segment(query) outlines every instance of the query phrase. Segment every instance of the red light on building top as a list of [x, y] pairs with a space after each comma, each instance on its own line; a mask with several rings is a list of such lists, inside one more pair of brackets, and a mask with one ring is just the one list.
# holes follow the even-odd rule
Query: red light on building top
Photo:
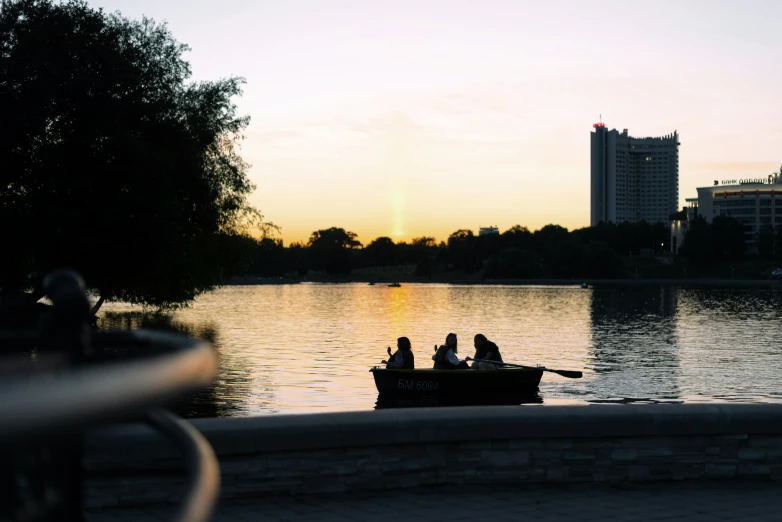
[[624, 128], [623, 131], [626, 132], [629, 130], [628, 128]]
[[601, 122], [599, 123], [597, 123], [593, 124], [593, 127], [596, 128], [600, 128], [605, 127], [605, 124]]

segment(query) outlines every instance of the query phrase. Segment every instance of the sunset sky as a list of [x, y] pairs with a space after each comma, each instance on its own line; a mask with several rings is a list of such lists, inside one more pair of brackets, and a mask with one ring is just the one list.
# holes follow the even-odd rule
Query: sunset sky
[[356, 232], [364, 244], [383, 234], [400, 241], [423, 235], [444, 239], [456, 229], [495, 225], [504, 230], [517, 223], [535, 229], [551, 222], [575, 229], [589, 224], [589, 134], [600, 116], [609, 128], [628, 128], [633, 136], [656, 136], [680, 131], [680, 203], [717, 179], [764, 177], [782, 166], [782, 36], [782, 1], [677, 0], [619, 4], [607, 1], [417, 1], [91, 0], [89, 4], [136, 18], [145, 15], [168, 23], [175, 37], [193, 48], [187, 55], [197, 81], [236, 75], [248, 80], [238, 108], [253, 118], [241, 151], [257, 189], [250, 200], [280, 227], [285, 243], [306, 239], [313, 230], [337, 226]]

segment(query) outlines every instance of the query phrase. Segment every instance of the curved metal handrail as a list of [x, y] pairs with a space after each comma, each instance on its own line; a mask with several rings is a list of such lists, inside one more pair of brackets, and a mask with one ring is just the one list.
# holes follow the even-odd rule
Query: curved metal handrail
[[[55, 494], [37, 481], [0, 476], [0, 483], [17, 483], [8, 496], [0, 489], [0, 499], [8, 499], [0, 508], [6, 508], [0, 518], [23, 504], [32, 511], [24, 516], [38, 517], [43, 512], [30, 502], [32, 497], [46, 505], [50, 497], [61, 500], [48, 507], [60, 519], [81, 519], [83, 429], [89, 424], [138, 414], [159, 404], [209, 384], [216, 372], [216, 357], [210, 345], [184, 336], [155, 331], [91, 331], [89, 326], [91, 314], [83, 279], [71, 270], [57, 270], [46, 276], [42, 286], [52, 302], [52, 308], [40, 317], [37, 331], [0, 333], [0, 344], [11, 344], [16, 347], [37, 348], [47, 360], [46, 371], [25, 372], [21, 365], [6, 365], [0, 385], [0, 448], [16, 446], [29, 457], [25, 462], [37, 462], [35, 452], [30, 450], [30, 442], [59, 446], [61, 470], [55, 474], [64, 491]], [[187, 422], [168, 412], [156, 409], [146, 413], [146, 420], [169, 436], [178, 446], [182, 446], [192, 484], [177, 520], [181, 522], [206, 522], [211, 516], [219, 487], [219, 466], [213, 451], [206, 439]], [[114, 364], [94, 364], [103, 357], [93, 349], [112, 345], [140, 348], [144, 358], [133, 357]]]
[[220, 479], [219, 465], [213, 449], [203, 435], [190, 424], [165, 410], [155, 409], [145, 415], [147, 422], [168, 436], [176, 444], [184, 448], [184, 456], [190, 477], [191, 488], [185, 496], [184, 504], [175, 520], [182, 522], [206, 522], [210, 520], [219, 493]]
[[7, 378], [0, 382], [0, 444], [13, 439], [35, 436], [42, 433], [78, 429], [91, 423], [136, 413], [182, 394], [209, 384], [216, 371], [216, 358], [211, 347], [205, 342], [163, 332], [138, 330], [130, 332], [110, 333], [115, 335], [114, 340], [132, 344], [154, 344], [175, 352], [116, 364], [87, 365], [67, 368], [63, 371], [25, 377]]
[[[220, 482], [219, 464], [213, 450], [206, 439], [186, 421], [162, 409], [152, 407], [210, 383], [216, 371], [216, 358], [211, 346], [204, 342], [179, 335], [155, 331], [138, 330], [94, 332], [91, 341], [98, 346], [130, 346], [143, 349], [146, 356], [116, 363], [86, 364], [0, 380], [0, 446], [16, 441], [57, 437], [68, 431], [77, 431], [92, 423], [138, 414], [145, 410], [145, 420], [170, 438], [183, 452], [190, 480], [190, 488], [183, 500], [183, 505], [175, 519], [179, 522], [205, 522], [210, 520], [217, 498]], [[36, 345], [36, 336], [24, 332], [3, 336], [2, 341], [19, 341], [26, 345]]]

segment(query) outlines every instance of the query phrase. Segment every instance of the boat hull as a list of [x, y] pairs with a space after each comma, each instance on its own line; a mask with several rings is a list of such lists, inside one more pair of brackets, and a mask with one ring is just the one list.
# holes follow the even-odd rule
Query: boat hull
[[536, 392], [544, 371], [536, 368], [526, 369], [470, 370], [432, 370], [428, 369], [412, 370], [373, 368], [372, 372], [378, 392], [384, 395], [448, 395], [452, 396], [467, 395], [475, 397], [490, 397], [504, 395], [530, 394]]
[[446, 395], [442, 394], [434, 395], [392, 394], [378, 394], [375, 409], [409, 408], [428, 407], [486, 406], [533, 404], [543, 404], [543, 399], [535, 392], [488, 395], [474, 397], [467, 395]]

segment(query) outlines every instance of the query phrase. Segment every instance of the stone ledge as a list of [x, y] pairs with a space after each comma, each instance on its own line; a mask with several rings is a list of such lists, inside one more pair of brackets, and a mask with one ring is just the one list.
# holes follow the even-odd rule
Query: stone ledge
[[[731, 405], [714, 408], [648, 405], [629, 407], [579, 407], [581, 412], [594, 412], [593, 418], [569, 415], [571, 408], [548, 408], [561, 413], [565, 421], [544, 414], [543, 408], [495, 408], [454, 411], [431, 410], [431, 420], [417, 410], [411, 415], [376, 413], [318, 415], [284, 419], [266, 418], [198, 420], [194, 422], [216, 445], [221, 467], [223, 500], [323, 492], [349, 492], [462, 484], [510, 484], [623, 483], [728, 479], [782, 481], [782, 438], [776, 416], [781, 409], [773, 405]], [[142, 425], [118, 425], [91, 433], [86, 449], [87, 505], [92, 507], [141, 506], [156, 502], [180, 502], [185, 481], [183, 464], [173, 447]], [[351, 436], [351, 422], [339, 423], [340, 419], [354, 420], [358, 417], [362, 422], [361, 437]], [[317, 438], [329, 429], [334, 437], [321, 440]], [[275, 442], [287, 432], [298, 437]], [[610, 417], [614, 429], [604, 423]], [[428, 431], [420, 428], [434, 422]], [[398, 431], [389, 435], [390, 426]]]
[[[282, 415], [216, 419], [194, 419], [192, 424], [203, 433], [220, 456], [280, 451], [311, 451], [317, 449], [495, 440], [608, 438], [625, 437], [737, 436], [782, 434], [782, 404], [678, 404], [666, 405], [513, 406], [415, 409], [297, 415]], [[176, 450], [163, 436], [142, 425], [114, 425], [94, 429], [87, 433], [87, 450], [92, 461], [127, 461], [135, 457], [153, 460], [176, 457]]]

